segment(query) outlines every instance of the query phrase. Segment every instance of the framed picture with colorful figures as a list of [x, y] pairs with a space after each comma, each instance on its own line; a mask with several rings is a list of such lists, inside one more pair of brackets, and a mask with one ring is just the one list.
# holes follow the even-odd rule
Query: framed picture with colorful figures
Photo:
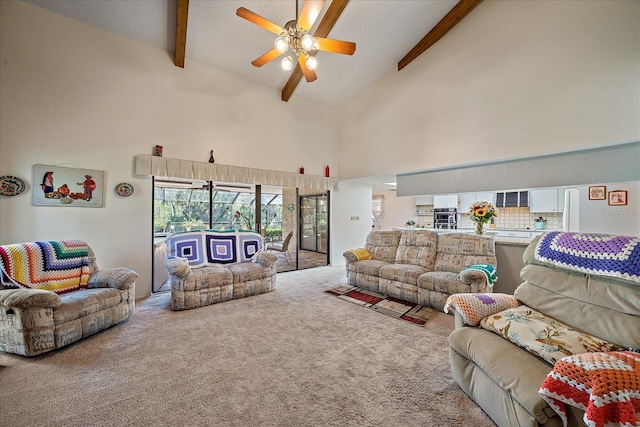
[[104, 183], [104, 171], [36, 164], [33, 170], [33, 192], [32, 204], [36, 206], [75, 207], [90, 207], [99, 208], [103, 207]]
[[606, 186], [590, 186], [589, 189], [589, 200], [606, 200]]
[[608, 205], [613, 206], [622, 206], [627, 205], [627, 191], [623, 190], [613, 190], [608, 193]]

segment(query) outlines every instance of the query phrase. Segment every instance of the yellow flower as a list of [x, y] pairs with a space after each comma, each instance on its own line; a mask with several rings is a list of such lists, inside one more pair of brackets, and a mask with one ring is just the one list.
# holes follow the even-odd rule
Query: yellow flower
[[484, 217], [487, 213], [487, 211], [481, 208], [475, 211], [475, 215], [480, 217]]

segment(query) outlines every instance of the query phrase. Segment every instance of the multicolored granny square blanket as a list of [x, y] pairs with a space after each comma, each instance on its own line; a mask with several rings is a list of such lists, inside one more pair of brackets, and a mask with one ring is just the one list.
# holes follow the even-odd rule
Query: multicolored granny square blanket
[[459, 293], [450, 295], [447, 299], [443, 311], [448, 314], [450, 307], [456, 309], [461, 315], [465, 323], [470, 326], [478, 326], [483, 318], [500, 312], [507, 309], [519, 306], [520, 304], [514, 296], [502, 293]]
[[6, 245], [0, 246], [0, 268], [2, 272], [2, 282], [20, 287], [53, 291], [57, 293], [63, 293], [87, 287], [90, 273], [88, 255], [88, 246], [86, 242], [77, 240], [65, 240], [63, 241], [41, 241]]
[[539, 391], [540, 396], [562, 417], [564, 426], [567, 426], [566, 404], [585, 410], [584, 421], [587, 426], [594, 427], [616, 426], [631, 427], [640, 425], [640, 354], [629, 351], [587, 353], [565, 357], [556, 362], [552, 371], [548, 374]]
[[618, 278], [640, 283], [640, 237], [611, 235], [591, 233], [557, 232], [550, 232], [543, 235], [539, 240], [535, 249], [535, 259], [549, 264], [590, 274]]

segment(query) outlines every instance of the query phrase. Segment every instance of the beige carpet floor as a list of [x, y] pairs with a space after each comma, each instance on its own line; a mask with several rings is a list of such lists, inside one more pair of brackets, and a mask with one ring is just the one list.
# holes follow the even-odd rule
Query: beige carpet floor
[[423, 327], [390, 317], [323, 293], [327, 289], [346, 282], [343, 265], [279, 274], [275, 292], [186, 311], [174, 312], [169, 309], [169, 294], [157, 294], [139, 302], [132, 319], [61, 350], [30, 358], [0, 352], [0, 426], [329, 426], [494, 426], [491, 420], [457, 386], [450, 373], [447, 338], [453, 327], [453, 317], [440, 313]]

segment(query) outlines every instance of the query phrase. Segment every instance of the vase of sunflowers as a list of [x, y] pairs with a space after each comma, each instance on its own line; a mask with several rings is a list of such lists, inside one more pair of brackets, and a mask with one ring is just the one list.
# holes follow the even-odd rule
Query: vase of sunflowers
[[492, 203], [484, 201], [477, 201], [472, 204], [469, 209], [468, 214], [471, 220], [476, 223], [476, 235], [484, 235], [484, 224], [488, 223], [492, 219], [497, 217], [497, 210]]

